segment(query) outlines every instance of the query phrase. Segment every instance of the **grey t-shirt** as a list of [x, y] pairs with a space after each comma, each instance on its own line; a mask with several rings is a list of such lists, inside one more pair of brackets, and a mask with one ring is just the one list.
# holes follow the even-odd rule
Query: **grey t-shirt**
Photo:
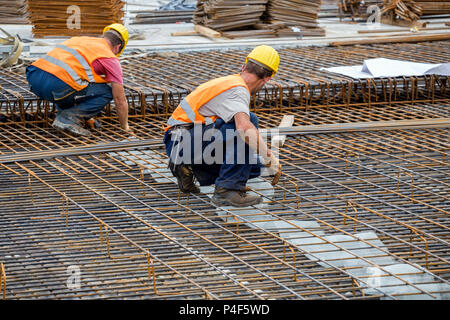
[[242, 86], [237, 86], [239, 87], [234, 87], [220, 94], [199, 108], [199, 113], [203, 116], [208, 117], [213, 116], [217, 116], [226, 122], [230, 122], [233, 118], [235, 114], [239, 112], [243, 112], [249, 115], [250, 95], [247, 89]]

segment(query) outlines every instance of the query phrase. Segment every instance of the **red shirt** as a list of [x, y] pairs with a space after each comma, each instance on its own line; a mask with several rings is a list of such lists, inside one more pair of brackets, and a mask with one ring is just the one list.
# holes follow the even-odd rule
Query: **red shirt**
[[119, 60], [115, 58], [100, 58], [93, 61], [92, 65], [96, 73], [101, 76], [104, 76], [107, 81], [116, 83], [123, 84], [123, 74], [121, 66]]

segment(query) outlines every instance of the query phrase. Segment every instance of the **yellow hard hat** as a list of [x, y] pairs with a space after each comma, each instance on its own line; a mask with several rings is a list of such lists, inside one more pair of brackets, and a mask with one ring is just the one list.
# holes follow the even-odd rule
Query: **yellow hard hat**
[[272, 77], [277, 73], [280, 60], [279, 56], [276, 50], [269, 46], [265, 45], [261, 45], [254, 48], [250, 54], [246, 57], [246, 64], [249, 59], [253, 60], [262, 64], [273, 71]]
[[129, 34], [127, 28], [123, 25], [119, 23], [115, 23], [105, 27], [103, 31], [103, 35], [106, 31], [113, 29], [111, 30], [114, 30], [120, 34], [124, 42], [124, 44], [121, 51], [116, 55], [119, 56], [120, 56], [124, 50], [128, 42], [129, 38]]

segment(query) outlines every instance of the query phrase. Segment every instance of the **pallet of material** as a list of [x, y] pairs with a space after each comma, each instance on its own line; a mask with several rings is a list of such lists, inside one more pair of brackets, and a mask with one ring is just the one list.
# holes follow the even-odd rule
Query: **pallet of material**
[[[124, 15], [123, 8], [125, 3], [120, 0], [85, 0], [81, 1], [65, 0], [32, 0], [28, 2], [29, 19], [33, 26], [33, 33], [35, 37], [62, 36], [100, 35], [106, 25], [113, 23], [121, 23]], [[76, 11], [70, 11], [69, 8], [79, 8], [80, 12], [79, 19], [79, 26], [76, 25], [77, 17]]]
[[28, 23], [27, 16], [27, 0], [0, 0], [0, 24], [24, 24]]
[[197, 3], [197, 8], [194, 14], [193, 20], [195, 24], [202, 25], [217, 31], [235, 30], [241, 28], [248, 28], [260, 22], [261, 21], [261, 17], [265, 11], [268, 0], [248, 0], [244, 1], [230, 0], [199, 0]]
[[192, 21], [193, 16], [195, 11], [193, 10], [168, 11], [161, 11], [157, 10], [155, 11], [138, 11], [136, 15], [131, 24], [150, 24], [167, 23], [188, 22]]

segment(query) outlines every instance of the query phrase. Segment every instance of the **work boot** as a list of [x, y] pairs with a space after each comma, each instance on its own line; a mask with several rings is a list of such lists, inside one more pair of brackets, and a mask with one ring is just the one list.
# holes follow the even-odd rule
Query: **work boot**
[[194, 182], [194, 175], [193, 170], [191, 165], [183, 165], [185, 164], [176, 165], [169, 161], [169, 168], [174, 176], [177, 180], [179, 189], [184, 193], [200, 193], [200, 189], [198, 187]]
[[262, 197], [255, 195], [248, 195], [245, 191], [237, 190], [232, 190], [219, 187], [216, 187], [212, 200], [216, 205], [221, 206], [248, 207], [249, 206], [256, 205], [262, 202]]
[[57, 117], [54, 121], [52, 125], [55, 129], [62, 131], [67, 132], [75, 136], [86, 136], [86, 137], [91, 135], [90, 131], [85, 129], [78, 125], [73, 123], [66, 123], [62, 121]]

